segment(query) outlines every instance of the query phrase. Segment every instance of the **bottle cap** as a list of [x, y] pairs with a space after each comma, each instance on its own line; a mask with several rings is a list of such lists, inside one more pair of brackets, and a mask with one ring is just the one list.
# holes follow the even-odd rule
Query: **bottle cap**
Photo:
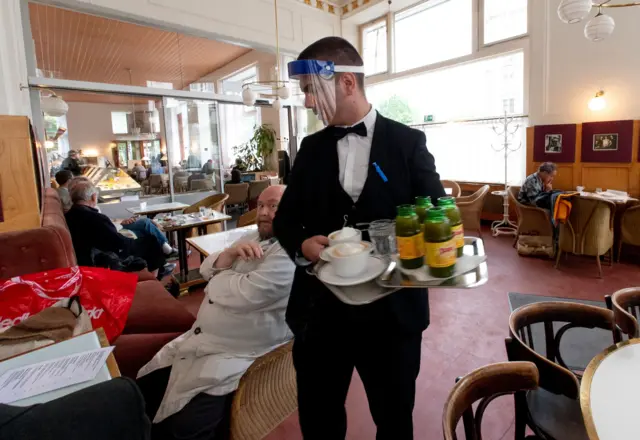
[[397, 212], [399, 216], [410, 216], [415, 213], [415, 207], [416, 206], [407, 204], [405, 205], [401, 205], [397, 207]]
[[454, 198], [450, 196], [445, 196], [447, 197], [442, 197], [438, 198], [438, 206], [455, 206], [455, 200]]
[[434, 207], [427, 210], [427, 220], [434, 221], [444, 220], [445, 218], [445, 213], [443, 208], [439, 207]]
[[425, 206], [430, 207], [434, 206], [433, 205], [429, 196], [419, 196], [417, 197], [416, 198], [416, 206], [424, 207]]

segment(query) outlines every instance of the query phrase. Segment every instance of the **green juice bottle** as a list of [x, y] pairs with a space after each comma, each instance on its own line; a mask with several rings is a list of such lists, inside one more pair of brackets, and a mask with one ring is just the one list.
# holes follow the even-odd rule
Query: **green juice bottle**
[[448, 218], [443, 208], [438, 207], [427, 210], [427, 217], [424, 224], [424, 237], [425, 263], [428, 267], [430, 275], [440, 278], [447, 278], [452, 276], [455, 270], [456, 256], [456, 251], [452, 229]]
[[400, 261], [402, 266], [407, 269], [416, 269], [423, 266], [424, 258], [424, 253], [423, 240], [420, 226], [418, 216], [413, 205], [402, 205], [397, 207], [396, 228], [396, 238]]
[[430, 200], [430, 197], [426, 196], [417, 196], [416, 199], [415, 210], [417, 215], [418, 215], [420, 227], [421, 227], [421, 232], [424, 232], [424, 228], [423, 226], [426, 219], [428, 209], [434, 207]]
[[442, 197], [438, 198], [438, 206], [444, 209], [445, 212], [450, 221], [458, 258], [463, 256], [464, 240], [464, 231], [460, 212], [453, 197], [447, 196], [449, 197]]

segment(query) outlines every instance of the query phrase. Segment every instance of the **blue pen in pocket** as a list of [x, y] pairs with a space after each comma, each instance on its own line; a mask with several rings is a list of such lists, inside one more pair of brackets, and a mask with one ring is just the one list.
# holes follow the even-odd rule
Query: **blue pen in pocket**
[[377, 163], [378, 162], [373, 162], [372, 165], [375, 169], [378, 174], [384, 183], [388, 182], [388, 179], [380, 167]]

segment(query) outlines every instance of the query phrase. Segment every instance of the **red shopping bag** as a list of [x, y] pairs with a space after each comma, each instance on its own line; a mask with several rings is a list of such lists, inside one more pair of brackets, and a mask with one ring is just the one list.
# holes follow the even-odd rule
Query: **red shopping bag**
[[26, 275], [0, 281], [0, 330], [18, 323], [63, 299], [79, 294], [81, 303], [90, 317], [94, 329], [102, 327], [110, 343], [119, 336], [124, 328], [135, 292], [138, 277], [134, 274], [93, 267], [73, 267], [71, 268], [62, 268], [40, 273]]

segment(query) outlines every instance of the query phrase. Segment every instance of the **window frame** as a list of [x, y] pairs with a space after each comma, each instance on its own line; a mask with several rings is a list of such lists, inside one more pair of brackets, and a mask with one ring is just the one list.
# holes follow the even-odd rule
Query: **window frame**
[[372, 27], [381, 23], [385, 24], [387, 36], [386, 43], [386, 51], [387, 57], [385, 65], [385, 70], [367, 75], [365, 73], [365, 78], [373, 78], [381, 75], [385, 75], [395, 70], [392, 56], [391, 56], [393, 44], [393, 32], [392, 23], [393, 13], [388, 13], [358, 26], [359, 47], [364, 59], [364, 33], [366, 29]]
[[394, 23], [396, 15], [425, 3], [430, 0], [423, 0], [396, 11], [391, 11], [358, 26], [359, 44], [360, 53], [363, 53], [363, 32], [365, 28], [384, 20], [387, 24], [387, 72], [366, 76], [365, 81], [366, 86], [412, 76], [430, 71], [478, 60], [518, 50], [523, 50], [525, 58], [525, 86], [524, 108], [528, 109], [529, 67], [529, 35], [531, 24], [532, 0], [527, 0], [527, 33], [511, 37], [486, 44], [484, 42], [484, 0], [472, 0], [472, 50], [470, 54], [398, 72], [395, 65]]

